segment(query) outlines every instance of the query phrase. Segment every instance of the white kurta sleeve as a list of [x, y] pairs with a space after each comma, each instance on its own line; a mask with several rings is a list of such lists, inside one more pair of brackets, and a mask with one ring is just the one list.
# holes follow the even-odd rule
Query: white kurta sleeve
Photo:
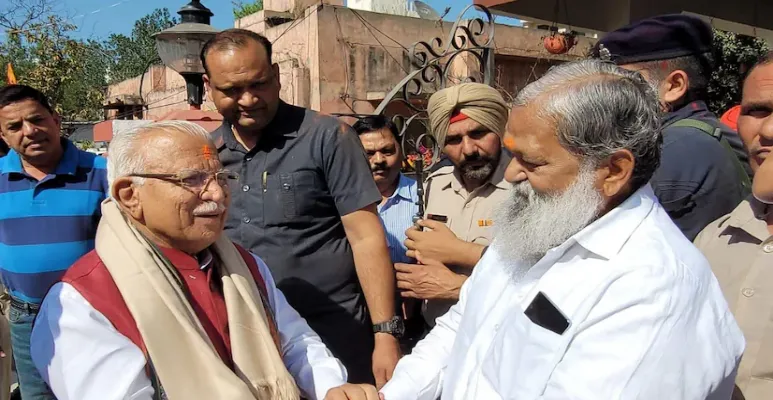
[[280, 335], [284, 362], [289, 371], [306, 398], [322, 400], [329, 389], [346, 384], [347, 373], [345, 368], [330, 352], [315, 332], [311, 329], [307, 323], [287, 301], [282, 292], [277, 288], [267, 265], [258, 257], [253, 255], [259, 267], [259, 271], [265, 282], [268, 292], [269, 302], [273, 310]]
[[551, 375], [541, 399], [619, 399], [623, 400], [644, 399], [682, 399], [686, 400], [729, 399], [734, 385], [735, 371], [744, 348], [744, 339], [723, 299], [712, 295], [721, 292], [708, 290], [707, 285], [717, 285], [715, 281], [687, 276], [671, 276], [661, 268], [642, 267], [624, 274], [604, 287], [597, 303], [574, 337], [566, 353]]
[[91, 306], [79, 292], [67, 283], [57, 283], [52, 287], [42, 304], [33, 329], [31, 339], [31, 357], [38, 370], [59, 400], [151, 400], [153, 389], [144, 369], [146, 362], [141, 350], [127, 338], [116, 330], [106, 317]]
[[381, 390], [385, 400], [434, 400], [440, 397], [443, 384], [443, 373], [450, 359], [451, 351], [455, 341], [467, 303], [467, 299], [477, 273], [473, 272], [461, 288], [459, 301], [445, 314], [437, 319], [435, 327], [430, 331], [426, 337], [417, 344], [410, 354], [404, 357], [399, 361], [391, 379]]

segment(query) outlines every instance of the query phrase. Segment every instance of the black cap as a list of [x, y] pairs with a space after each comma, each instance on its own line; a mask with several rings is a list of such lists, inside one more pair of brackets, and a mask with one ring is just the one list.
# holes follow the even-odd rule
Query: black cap
[[653, 61], [665, 60], [692, 55], [701, 55], [712, 51], [713, 31], [710, 25], [697, 17], [681, 14], [659, 16], [639, 21], [609, 33], [600, 39], [590, 52], [592, 57], [611, 61], [619, 65]]

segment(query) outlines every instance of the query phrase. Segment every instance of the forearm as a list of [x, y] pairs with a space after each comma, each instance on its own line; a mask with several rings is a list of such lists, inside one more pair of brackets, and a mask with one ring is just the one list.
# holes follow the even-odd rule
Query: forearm
[[370, 236], [352, 244], [352, 248], [357, 275], [367, 303], [373, 323], [378, 323], [387, 321], [395, 315], [395, 276], [386, 245], [386, 240], [383, 231], [379, 230]]
[[443, 384], [443, 373], [447, 365], [460, 323], [465, 301], [460, 301], [460, 303], [452, 307], [448, 313], [438, 318], [436, 326], [429, 333], [426, 338], [419, 342], [410, 354], [400, 360], [392, 378], [382, 390], [385, 400], [405, 400], [412, 399], [427, 400], [439, 398]]

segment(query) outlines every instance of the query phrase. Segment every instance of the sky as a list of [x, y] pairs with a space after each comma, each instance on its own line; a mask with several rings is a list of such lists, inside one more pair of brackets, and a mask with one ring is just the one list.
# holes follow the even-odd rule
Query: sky
[[[74, 36], [84, 39], [103, 39], [114, 33], [129, 34], [136, 20], [150, 13], [157, 8], [168, 8], [173, 15], [183, 6], [188, 3], [188, 0], [62, 0], [59, 6], [63, 14], [81, 29]], [[215, 15], [212, 20], [212, 25], [219, 29], [233, 28], [232, 0], [202, 0], [202, 4], [208, 7]], [[473, 0], [423, 0], [442, 14], [446, 6], [451, 6], [451, 10], [446, 19], [455, 20], [459, 13], [467, 6], [471, 4]], [[497, 22], [509, 23], [504, 19], [497, 19]]]

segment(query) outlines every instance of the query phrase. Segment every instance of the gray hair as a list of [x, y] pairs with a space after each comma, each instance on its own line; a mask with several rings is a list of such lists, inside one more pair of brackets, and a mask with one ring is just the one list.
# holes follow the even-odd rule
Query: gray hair
[[[143, 142], [146, 135], [160, 130], [170, 132], [179, 132], [197, 138], [204, 139], [214, 146], [211, 136], [204, 128], [191, 122], [183, 121], [162, 121], [134, 127], [119, 134], [110, 142], [107, 159], [107, 174], [110, 189], [116, 179], [134, 174], [146, 172], [148, 158], [142, 147]], [[144, 183], [144, 179], [134, 177], [134, 182], [138, 184]]]
[[659, 164], [662, 141], [659, 104], [655, 89], [642, 78], [640, 74], [622, 69], [613, 64], [596, 60], [587, 60], [568, 63], [551, 68], [542, 78], [525, 87], [518, 95], [514, 102], [514, 106], [524, 106], [537, 102], [540, 109], [537, 115], [555, 126], [559, 142], [569, 151], [583, 158], [584, 162], [597, 166], [618, 150], [627, 149], [634, 155], [635, 163], [631, 183], [634, 191], [649, 181]]

